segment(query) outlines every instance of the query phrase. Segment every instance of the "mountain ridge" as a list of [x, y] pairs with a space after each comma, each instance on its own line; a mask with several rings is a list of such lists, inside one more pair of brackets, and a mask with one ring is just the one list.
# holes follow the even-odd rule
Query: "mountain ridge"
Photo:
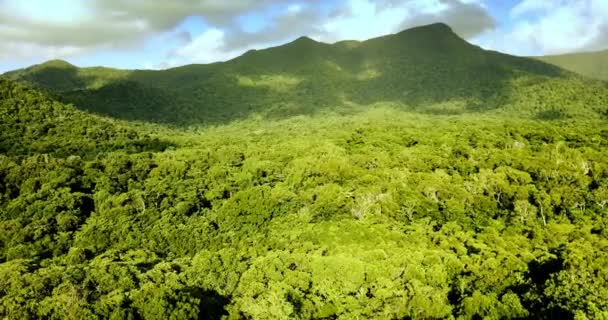
[[[53, 67], [53, 62], [45, 68], [32, 67], [7, 73], [4, 77], [53, 92], [64, 102], [73, 104], [88, 111], [128, 120], [139, 120], [175, 124], [192, 124], [230, 121], [256, 114], [264, 116], [279, 117], [320, 112], [336, 109], [358, 109], [379, 103], [391, 103], [413, 111], [449, 114], [472, 112], [491, 112], [510, 110], [530, 116], [552, 110], [556, 114], [585, 114], [592, 117], [599, 116], [587, 106], [597, 104], [596, 94], [601, 101], [608, 95], [600, 84], [582, 78], [571, 72], [541, 61], [485, 50], [462, 39], [446, 24], [436, 23], [358, 42], [344, 41], [328, 44], [302, 36], [284, 45], [258, 50], [251, 50], [233, 60], [209, 64], [195, 64], [162, 70], [123, 70], [99, 67], [79, 68]], [[551, 93], [567, 86], [579, 96], [567, 106]]]
[[44, 62], [38, 65], [34, 65], [40, 68], [49, 67], [57, 67], [62, 68], [60, 67], [67, 68], [74, 68], [78, 67], [74, 65], [65, 60], [59, 59], [53, 59]]
[[448, 34], [454, 36], [459, 37], [450, 26], [442, 22], [438, 22], [431, 24], [408, 28], [398, 32], [381, 36], [371, 38], [364, 40], [359, 40], [347, 39], [334, 42], [328, 42], [318, 41], [306, 35], [302, 35], [289, 42], [276, 46], [259, 49], [251, 49], [236, 57], [230, 60], [207, 63], [193, 63], [162, 69], [122, 69], [104, 66], [98, 66], [80, 67], [62, 59], [53, 59], [49, 60], [23, 68], [6, 71], [1, 75], [9, 75], [14, 74], [17, 72], [37, 67], [73, 67], [81, 69], [89, 69], [102, 68], [127, 71], [140, 71], [144, 70], [149, 71], [166, 71], [190, 66], [203, 65], [211, 65], [219, 63], [226, 63], [239, 58], [250, 52], [254, 52], [271, 49], [297, 43], [312, 43], [330, 45], [334, 45], [344, 43], [363, 43], [371, 40], [394, 36], [405, 35], [415, 32], [425, 31], [434, 32], [442, 32], [446, 35]]

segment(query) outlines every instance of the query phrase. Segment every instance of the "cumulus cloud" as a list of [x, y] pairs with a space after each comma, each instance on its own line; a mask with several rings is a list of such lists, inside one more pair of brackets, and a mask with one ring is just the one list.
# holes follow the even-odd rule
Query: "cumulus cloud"
[[13, 58], [24, 58], [24, 55], [14, 56], [22, 53], [26, 54], [33, 48], [39, 48], [43, 54], [77, 54], [102, 49], [112, 49], [138, 46], [147, 36], [170, 31], [188, 16], [199, 16], [212, 25], [225, 26], [231, 24], [234, 17], [245, 12], [259, 9], [284, 0], [242, 0], [238, 1], [194, 0], [153, 1], [135, 0], [91, 0], [87, 1], [71, 0], [27, 0], [0, 0], [0, 56], [13, 54]]
[[44, 44], [85, 46], [102, 44], [119, 45], [150, 33], [168, 31], [189, 16], [200, 16], [211, 24], [224, 25], [228, 24], [234, 16], [250, 10], [254, 10], [281, 0], [242, 0], [238, 1], [194, 0], [153, 1], [133, 0], [94, 0], [90, 1], [62, 0], [47, 1], [43, 0], [4, 0], [0, 5], [0, 35], [3, 39]]
[[405, 29], [409, 27], [436, 22], [443, 22], [451, 26], [455, 32], [467, 39], [478, 35], [484, 32], [494, 30], [497, 26], [495, 20], [488, 12], [482, 3], [471, 1], [445, 0], [441, 0], [439, 6], [440, 10], [434, 10], [417, 15], [412, 13], [412, 19], [408, 19], [400, 26]]
[[335, 10], [328, 19], [321, 24], [321, 34], [315, 36], [320, 40], [330, 42], [347, 39], [356, 40], [362, 40], [386, 34], [398, 32], [401, 24], [406, 21], [409, 14], [409, 7], [415, 2], [419, 2], [419, 6], [418, 10], [422, 13], [426, 10], [424, 1], [403, 1], [399, 3], [395, 1], [350, 0]]
[[523, 0], [516, 5], [516, 6], [511, 9], [510, 15], [513, 17], [518, 17], [527, 14], [539, 11], [546, 11], [550, 10], [556, 6], [558, 6], [558, 3], [550, 1], [542, 0]]
[[534, 55], [557, 54], [579, 51], [591, 51], [608, 48], [608, 1], [604, 0], [547, 1], [541, 0], [524, 0], [510, 10], [510, 15], [513, 25], [512, 29], [507, 31], [501, 30], [486, 35], [479, 40], [480, 44], [485, 47], [521, 55]]
[[321, 1], [310, 0], [306, 3], [292, 4], [287, 6], [281, 11], [270, 17], [267, 26], [256, 32], [248, 32], [237, 27], [229, 28], [226, 33], [227, 33], [226, 41], [223, 48], [228, 51], [237, 50], [243, 51], [253, 47], [254, 48], [266, 47], [284, 42], [294, 37], [305, 35], [313, 35], [319, 33], [319, 29], [318, 24], [326, 18], [317, 10], [316, 5]]
[[48, 46], [32, 43], [6, 42], [0, 42], [0, 60], [8, 60], [15, 59], [15, 57], [25, 60], [32, 59], [44, 59], [46, 60], [61, 57], [73, 56], [85, 53], [86, 51], [79, 47], [71, 46]]
[[206, 31], [202, 34], [183, 46], [173, 51], [169, 57], [168, 61], [164, 62], [164, 66], [173, 66], [191, 62], [204, 63], [209, 63], [231, 59], [241, 54], [241, 50], [226, 50], [226, 36], [225, 32], [219, 29], [213, 28]]
[[375, 1], [367, 0], [349, 0], [346, 5], [333, 15], [325, 24], [326, 37], [338, 39], [355, 39], [359, 40], [396, 32], [412, 27], [439, 22], [448, 23], [456, 32], [467, 39], [484, 31], [492, 29], [496, 26], [495, 20], [481, 3], [475, 1], [459, 0], [412, 0], [408, 1], [382, 0]]

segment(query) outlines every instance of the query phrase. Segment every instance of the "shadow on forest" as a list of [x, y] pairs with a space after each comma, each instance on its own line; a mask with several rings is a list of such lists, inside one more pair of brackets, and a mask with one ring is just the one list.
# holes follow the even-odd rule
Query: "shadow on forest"
[[550, 297], [546, 296], [545, 290], [547, 283], [553, 276], [564, 269], [564, 265], [563, 248], [551, 250], [553, 256], [542, 261], [534, 260], [528, 263], [527, 283], [511, 288], [513, 291], [521, 296], [525, 296], [525, 293], [533, 293], [533, 297], [523, 300], [522, 304], [529, 313], [529, 316], [525, 319], [574, 319], [574, 314], [570, 311], [563, 308]]
[[563, 111], [559, 110], [548, 110], [546, 111], [542, 111], [537, 113], [534, 118], [538, 120], [544, 120], [548, 121], [561, 120], [567, 119], [569, 117], [567, 113]]
[[222, 319], [223, 316], [227, 316], [228, 312], [224, 308], [230, 303], [230, 299], [221, 295], [217, 292], [213, 290], [204, 290], [198, 287], [189, 287], [184, 289], [185, 293], [200, 299], [198, 319], [201, 320], [217, 320]]
[[[563, 247], [557, 249], [551, 250], [552, 256], [542, 260], [534, 260], [528, 263], [528, 271], [525, 276], [526, 282], [506, 288], [505, 292], [511, 291], [521, 297], [525, 297], [521, 302], [523, 307], [529, 312], [528, 316], [519, 319], [574, 319], [574, 314], [570, 311], [562, 307], [551, 297], [546, 295], [545, 290], [551, 278], [564, 269]], [[459, 283], [454, 281], [448, 294], [448, 299], [452, 305], [460, 305], [465, 297], [471, 294], [471, 292], [462, 292]], [[456, 318], [461, 310], [455, 309], [454, 315]], [[470, 270], [461, 275], [464, 276], [471, 276]], [[478, 314], [472, 319], [483, 319]]]

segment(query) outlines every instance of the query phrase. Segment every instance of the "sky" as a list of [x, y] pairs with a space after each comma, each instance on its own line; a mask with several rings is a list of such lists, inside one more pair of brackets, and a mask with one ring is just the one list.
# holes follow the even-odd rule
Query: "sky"
[[601, 50], [608, 48], [608, 0], [166, 0], [0, 0], [0, 73], [53, 59], [62, 59], [79, 66], [105, 66], [129, 69], [162, 69], [193, 63], [208, 63], [229, 60], [251, 49], [258, 49], [284, 44], [304, 35], [323, 42], [331, 43], [343, 40], [363, 40], [404, 30], [411, 27], [443, 21], [463, 38], [484, 48], [524, 56]]

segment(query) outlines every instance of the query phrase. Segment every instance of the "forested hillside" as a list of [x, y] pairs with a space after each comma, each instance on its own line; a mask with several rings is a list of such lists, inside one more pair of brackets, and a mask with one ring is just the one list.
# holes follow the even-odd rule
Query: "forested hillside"
[[91, 156], [115, 150], [122, 150], [126, 152], [133, 153], [144, 151], [163, 151], [168, 145], [157, 137], [153, 138], [146, 134], [142, 134], [132, 127], [124, 123], [107, 118], [91, 115], [81, 111], [72, 106], [68, 106], [55, 101], [48, 95], [4, 79], [0, 78], [0, 153], [4, 155], [17, 156], [39, 154], [65, 157], [70, 156]]
[[580, 74], [588, 77], [608, 81], [608, 50], [595, 52], [569, 54], [549, 56], [537, 57], [537, 59]]
[[433, 24], [362, 42], [347, 41], [329, 45], [304, 37], [282, 46], [250, 52], [231, 61], [207, 65], [193, 65], [161, 71], [131, 71], [102, 68], [77, 68], [64, 62], [53, 61], [26, 69], [8, 73], [7, 77], [58, 93], [57, 98], [86, 110], [123, 119], [175, 124], [223, 123], [252, 116], [279, 118], [302, 114], [310, 114], [329, 109], [351, 111], [377, 103], [391, 103], [405, 110], [427, 113], [452, 114], [486, 112], [495, 113], [505, 112], [524, 117], [564, 117], [573, 116], [598, 117], [605, 111], [608, 99], [608, 90], [605, 83], [585, 79], [546, 63], [484, 50], [468, 43], [443, 24]]
[[608, 99], [606, 83], [583, 78], [541, 62], [481, 50], [456, 37], [445, 25], [434, 25], [364, 42], [342, 42], [328, 46], [304, 37], [282, 47], [250, 52], [227, 63], [191, 66], [162, 71], [121, 71], [103, 68], [82, 69], [57, 61], [7, 74], [41, 90], [0, 78], [0, 319], [608, 319]]

